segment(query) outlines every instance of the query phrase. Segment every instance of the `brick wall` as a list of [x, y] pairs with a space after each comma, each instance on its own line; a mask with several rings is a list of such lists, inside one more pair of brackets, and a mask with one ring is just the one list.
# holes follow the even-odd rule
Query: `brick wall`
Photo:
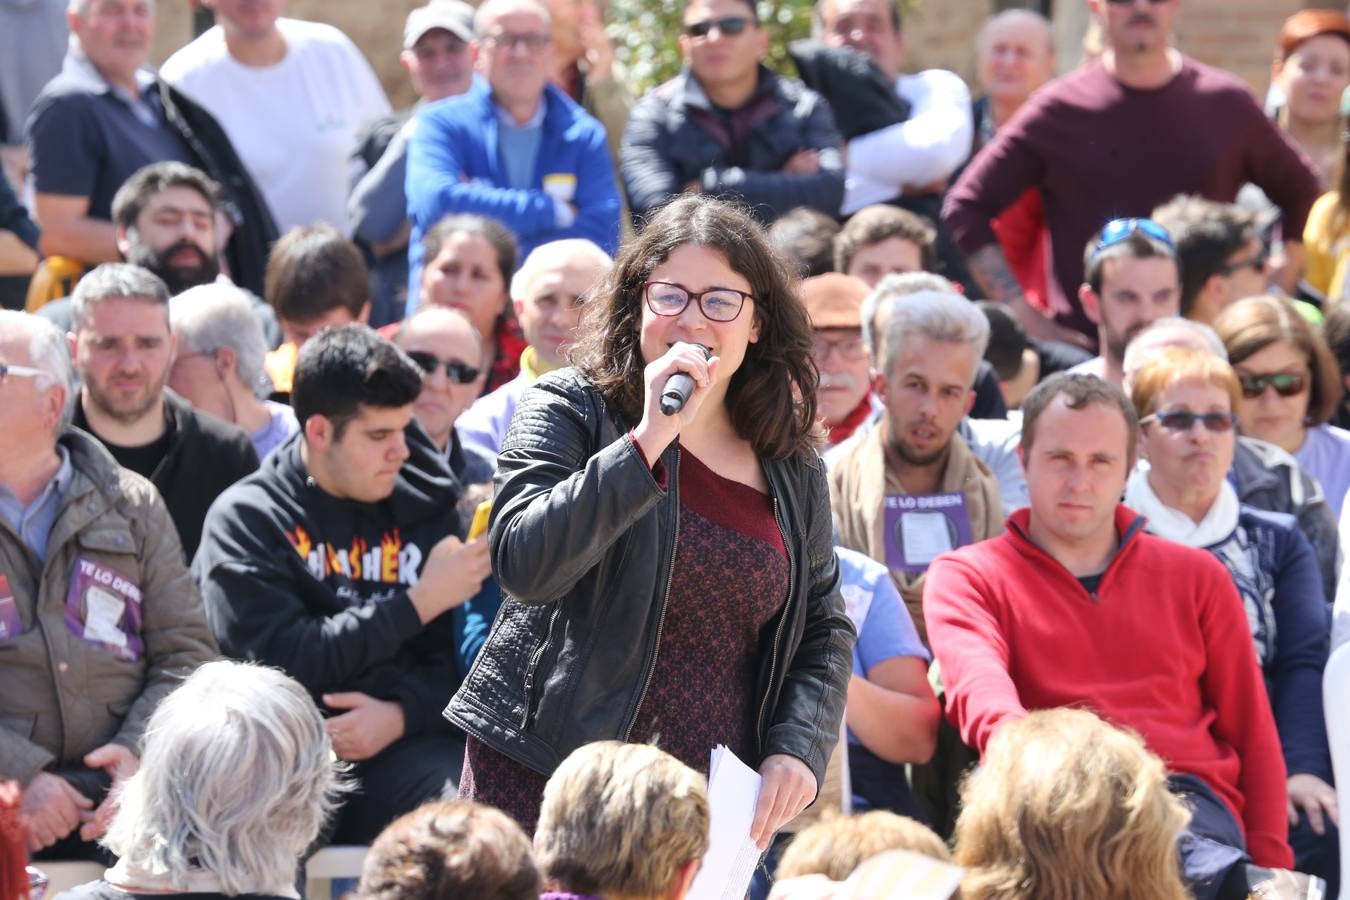
[[[1177, 31], [1178, 46], [1205, 62], [1231, 70], [1248, 82], [1261, 97], [1268, 86], [1274, 39], [1284, 18], [1301, 7], [1340, 7], [1338, 0], [1184, 0]], [[423, 0], [385, 0], [370, 2], [322, 0], [289, 0], [287, 15], [332, 23], [345, 31], [364, 51], [397, 108], [413, 100], [404, 71], [398, 61], [402, 28], [407, 12]], [[947, 67], [973, 82], [973, 40], [978, 28], [993, 7], [993, 0], [921, 0], [919, 8], [906, 17], [907, 68]], [[186, 0], [157, 4], [158, 31], [153, 59], [160, 62], [191, 36], [191, 14]], [[1078, 62], [1081, 37], [1087, 22], [1086, 0], [1056, 0], [1056, 29], [1061, 48], [1061, 68], [1070, 68]]]

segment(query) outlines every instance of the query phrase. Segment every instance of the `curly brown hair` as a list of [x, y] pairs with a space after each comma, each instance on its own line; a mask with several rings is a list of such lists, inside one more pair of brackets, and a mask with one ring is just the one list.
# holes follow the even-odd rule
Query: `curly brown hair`
[[751, 444], [760, 457], [781, 459], [815, 448], [819, 433], [816, 418], [817, 371], [814, 360], [814, 339], [809, 318], [801, 301], [795, 265], [775, 251], [750, 213], [738, 204], [701, 195], [682, 195], [655, 212], [638, 235], [621, 250], [611, 274], [586, 304], [571, 359], [598, 389], [606, 402], [627, 421], [639, 422], [644, 404], [643, 360], [640, 343], [644, 285], [651, 273], [683, 245], [694, 244], [722, 253], [730, 267], [750, 283], [760, 338], [748, 346], [744, 361], [729, 382], [726, 403], [736, 433]]

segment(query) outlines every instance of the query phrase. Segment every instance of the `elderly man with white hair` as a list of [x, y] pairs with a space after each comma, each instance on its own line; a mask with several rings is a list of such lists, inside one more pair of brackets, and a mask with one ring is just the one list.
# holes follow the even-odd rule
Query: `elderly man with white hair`
[[584, 299], [612, 270], [613, 262], [610, 256], [592, 241], [584, 239], [564, 239], [543, 244], [531, 252], [511, 280], [510, 293], [516, 316], [528, 345], [521, 355], [519, 376], [473, 403], [456, 424], [456, 429], [466, 446], [495, 458], [499, 452], [520, 395], [542, 374], [567, 365], [565, 357], [579, 323]]
[[253, 311], [247, 294], [230, 284], [216, 283], [192, 288], [171, 299], [169, 307], [171, 332], [177, 336], [178, 348], [168, 376], [168, 386], [189, 401], [194, 408], [242, 427], [247, 433], [260, 461], [300, 429], [291, 407], [265, 398], [273, 391], [263, 365], [268, 348], [260, 322]]
[[0, 780], [17, 780], [24, 788], [22, 815], [30, 850], [58, 858], [92, 858], [114, 808], [107, 790], [134, 771], [147, 720], [179, 678], [218, 653], [198, 595], [184, 565], [178, 534], [158, 492], [147, 479], [120, 467], [97, 440], [70, 426], [74, 379], [65, 337], [47, 321], [14, 311], [0, 311], [0, 649]]
[[104, 843], [120, 858], [101, 880], [76, 888], [63, 896], [80, 900], [120, 900], [147, 895], [278, 900], [297, 897], [294, 881], [300, 857], [314, 842], [341, 794], [348, 788], [326, 732], [322, 715], [302, 685], [276, 669], [223, 660], [203, 665], [164, 701], [151, 719], [141, 769], [127, 783]]

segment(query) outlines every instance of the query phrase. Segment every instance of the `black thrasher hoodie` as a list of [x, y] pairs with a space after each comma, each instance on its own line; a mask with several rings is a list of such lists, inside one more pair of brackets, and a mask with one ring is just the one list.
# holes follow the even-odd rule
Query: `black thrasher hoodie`
[[261, 468], [220, 495], [207, 514], [201, 544], [192, 567], [212, 628], [225, 655], [280, 667], [304, 685], [319, 704], [324, 693], [355, 691], [402, 704], [407, 736], [450, 728], [439, 714], [462, 676], [455, 663], [456, 617], [447, 612], [423, 627], [408, 595], [432, 546], [449, 534], [464, 535], [455, 506], [463, 490], [434, 446], [414, 422], [406, 431], [410, 456], [401, 469], [390, 496], [373, 504], [335, 498], [319, 488], [301, 463], [299, 434], [270, 455]]

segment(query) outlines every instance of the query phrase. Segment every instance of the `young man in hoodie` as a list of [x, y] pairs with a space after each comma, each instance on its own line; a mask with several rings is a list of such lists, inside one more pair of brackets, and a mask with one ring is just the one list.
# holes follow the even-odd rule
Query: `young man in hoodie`
[[439, 716], [445, 701], [464, 673], [465, 662], [455, 651], [475, 610], [465, 606], [490, 571], [485, 540], [462, 544], [463, 524], [455, 508], [461, 489], [442, 455], [412, 421], [414, 402], [422, 388], [422, 373], [404, 353], [361, 324], [323, 331], [305, 345], [298, 358], [291, 400], [302, 432], [270, 455], [264, 467], [225, 493], [211, 509], [193, 569], [213, 629], [225, 654], [279, 667], [306, 686], [328, 713], [327, 727], [337, 756], [350, 762], [362, 788], [344, 802], [333, 839], [340, 843], [368, 843], [395, 817], [455, 787], [462, 759], [465, 738]]

